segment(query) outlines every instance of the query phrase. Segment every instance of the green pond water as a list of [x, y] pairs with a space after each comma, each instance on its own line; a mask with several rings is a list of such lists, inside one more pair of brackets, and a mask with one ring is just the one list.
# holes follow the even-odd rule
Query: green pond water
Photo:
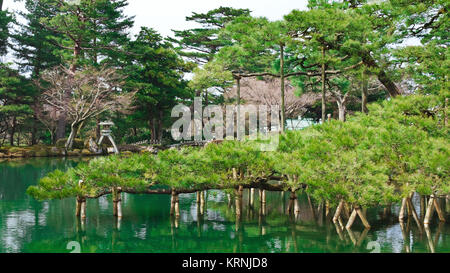
[[361, 252], [365, 253], [374, 251], [389, 252], [450, 252], [450, 224], [438, 224], [436, 218], [428, 233], [420, 233], [414, 223], [405, 223], [403, 231], [395, 216], [398, 208], [393, 209], [394, 217], [387, 217], [383, 213], [383, 209], [370, 209], [367, 213], [372, 229], [366, 233], [361, 223], [357, 222], [350, 232], [346, 230], [342, 231], [329, 221], [324, 220], [323, 210], [318, 210], [318, 204], [310, 204], [306, 196], [299, 194], [300, 214], [295, 217], [285, 214], [288, 199], [287, 194], [275, 193], [267, 193], [267, 204], [265, 210], [261, 208], [258, 197], [258, 191], [255, 191], [255, 206], [251, 209], [248, 204], [248, 191], [244, 191], [243, 212], [241, 221], [236, 221], [233, 204], [229, 204], [226, 193], [219, 191], [209, 191], [207, 195], [207, 207], [203, 216], [199, 215], [194, 194], [180, 195], [181, 218], [176, 221], [169, 216], [170, 197], [165, 195], [123, 195], [123, 219], [117, 222], [112, 215], [112, 203], [110, 197], [105, 197], [95, 200], [88, 200], [86, 222], [80, 222], [74, 215], [76, 200], [72, 199], [43, 202], [35, 201], [25, 193], [28, 186], [37, 184], [40, 177], [55, 169], [66, 169], [85, 159], [40, 159], [5, 161], [0, 162], [0, 252], [58, 252], [67, 253], [77, 249], [72, 246], [81, 246], [81, 252], [162, 252], [166, 253], [183, 252], [200, 252], [204, 253], [223, 252], [260, 252], [264, 253], [309, 252]]

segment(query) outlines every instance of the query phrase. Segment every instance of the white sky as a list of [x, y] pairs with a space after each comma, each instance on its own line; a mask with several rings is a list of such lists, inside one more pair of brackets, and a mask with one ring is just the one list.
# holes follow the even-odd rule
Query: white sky
[[[126, 10], [126, 15], [135, 15], [135, 26], [132, 31], [135, 35], [142, 26], [151, 27], [157, 30], [164, 36], [172, 36], [172, 29], [177, 30], [181, 30], [194, 27], [197, 25], [185, 21], [185, 16], [190, 16], [192, 12], [203, 13], [215, 8], [222, 6], [238, 8], [247, 8], [251, 10], [253, 16], [264, 16], [272, 20], [278, 20], [294, 9], [305, 9], [308, 1], [306, 0], [161, 0], [129, 0], [129, 5]], [[4, 0], [4, 7], [13, 10], [23, 8], [23, 4], [15, 2], [12, 0]]]

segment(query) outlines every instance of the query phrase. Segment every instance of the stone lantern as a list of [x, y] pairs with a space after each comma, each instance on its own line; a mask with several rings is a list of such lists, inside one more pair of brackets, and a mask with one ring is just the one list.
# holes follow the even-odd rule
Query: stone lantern
[[114, 152], [115, 154], [119, 154], [119, 151], [111, 135], [112, 131], [111, 132], [111, 128], [114, 124], [113, 122], [109, 121], [104, 121], [106, 122], [102, 122], [99, 124], [101, 127], [101, 136], [99, 141], [98, 144], [100, 146], [102, 142], [105, 137], [109, 138], [109, 139], [113, 146]]

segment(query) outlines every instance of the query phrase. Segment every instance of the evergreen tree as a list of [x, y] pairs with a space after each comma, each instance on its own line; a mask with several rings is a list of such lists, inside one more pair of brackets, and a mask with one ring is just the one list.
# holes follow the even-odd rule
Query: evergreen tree
[[165, 121], [169, 121], [168, 114], [171, 109], [182, 99], [192, 98], [192, 95], [187, 87], [187, 81], [183, 80], [184, 73], [192, 69], [191, 65], [185, 62], [179, 57], [170, 43], [164, 41], [162, 37], [155, 30], [143, 27], [135, 40], [130, 42], [126, 49], [130, 53], [128, 57], [124, 72], [128, 76], [127, 83], [129, 90], [136, 90], [136, 107], [133, 116], [133, 122], [142, 126], [148, 126], [151, 131], [151, 137], [153, 141], [161, 141]]
[[1, 132], [6, 134], [6, 130], [9, 130], [9, 142], [12, 147], [14, 144], [14, 138], [16, 134], [18, 126], [26, 121], [32, 113], [31, 105], [33, 101], [33, 98], [36, 94], [36, 89], [32, 86], [31, 82], [21, 75], [17, 71], [10, 68], [4, 64], [0, 64], [0, 129], [5, 132]]
[[7, 11], [3, 11], [2, 6], [3, 8], [3, 0], [0, 0], [0, 56], [5, 55], [6, 55], [7, 51], [8, 44], [8, 40], [10, 33], [10, 27], [9, 29], [10, 23], [14, 22], [13, 21], [13, 18], [9, 12]]
[[71, 70], [73, 71], [81, 64], [91, 63], [96, 64], [100, 61], [106, 58], [115, 58], [118, 50], [122, 43], [126, 41], [127, 31], [133, 24], [133, 18], [124, 15], [123, 10], [128, 4], [126, 0], [81, 0], [79, 4], [68, 3], [67, 1], [55, 0], [39, 0], [46, 9], [47, 16], [41, 19], [41, 24], [48, 29], [61, 35], [52, 40], [62, 49], [61, 53], [67, 61], [71, 61]]
[[195, 22], [201, 25], [201, 27], [187, 30], [180, 31], [174, 30], [176, 39], [170, 39], [170, 41], [178, 45], [178, 49], [181, 55], [187, 57], [191, 60], [199, 64], [204, 64], [211, 60], [221, 47], [231, 44], [229, 40], [218, 38], [219, 31], [224, 28], [227, 23], [240, 16], [248, 16], [251, 12], [247, 9], [236, 9], [229, 7], [220, 7], [204, 13], [193, 13], [192, 16], [186, 17], [186, 21], [190, 21]]
[[48, 17], [49, 15], [47, 11], [50, 7], [44, 7], [44, 2], [31, 0], [26, 0], [25, 5], [27, 12], [21, 12], [20, 15], [27, 21], [23, 24], [18, 24], [19, 30], [18, 32], [13, 34], [12, 36], [14, 43], [13, 48], [16, 58], [16, 62], [19, 66], [22, 72], [31, 72], [33, 78], [39, 78], [40, 73], [61, 63], [61, 57], [54, 51], [59, 48], [52, 43], [51, 37], [59, 36], [54, 32], [42, 27], [40, 22], [42, 18]]
[[[88, 64], [93, 65], [97, 65], [103, 61], [115, 61], [120, 50], [121, 45], [126, 39], [126, 30], [132, 26], [133, 22], [132, 18], [125, 16], [123, 10], [128, 4], [126, 0], [82, 0], [78, 3], [70, 3], [66, 1], [58, 0], [39, 0], [46, 9], [47, 17], [41, 18], [41, 24], [47, 29], [60, 35], [52, 37], [53, 43], [57, 45], [60, 49], [59, 53], [62, 55], [64, 60], [71, 63], [70, 70], [74, 73], [79, 66]], [[57, 138], [63, 138], [65, 134], [66, 122], [63, 114], [60, 119], [57, 132]]]

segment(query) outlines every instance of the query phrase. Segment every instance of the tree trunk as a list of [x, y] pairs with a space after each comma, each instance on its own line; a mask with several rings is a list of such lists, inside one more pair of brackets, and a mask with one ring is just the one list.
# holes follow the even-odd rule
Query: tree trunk
[[337, 223], [343, 208], [344, 208], [344, 201], [340, 201], [340, 202], [336, 210], [335, 214], [333, 218], [333, 222], [336, 223]]
[[242, 214], [242, 207], [243, 191], [243, 187], [241, 184], [235, 191], [236, 197], [235, 201], [236, 209], [236, 215], [240, 217]]
[[170, 214], [172, 217], [175, 213], [175, 208], [176, 192], [173, 190], [172, 189], [171, 198]]
[[368, 101], [368, 81], [367, 74], [365, 70], [363, 70], [362, 75], [362, 112], [364, 113], [368, 113], [367, 103]]
[[16, 118], [14, 115], [13, 119], [10, 133], [9, 140], [11, 146], [14, 146], [14, 137], [16, 129]]
[[51, 141], [51, 144], [54, 145], [56, 144], [56, 132], [53, 130], [49, 129]]
[[240, 136], [240, 108], [241, 100], [240, 79], [242, 78], [238, 77], [236, 78], [237, 88], [237, 111], [236, 126], [237, 124], [236, 131], [236, 135], [238, 139]]
[[74, 139], [75, 139], [80, 128], [80, 123], [76, 122], [73, 122], [71, 126], [71, 132], [67, 141], [65, 145], [66, 150], [71, 150], [73, 146]]
[[285, 85], [284, 66], [284, 45], [281, 44], [280, 47], [280, 71], [281, 91], [281, 132], [284, 132], [285, 130], [285, 125], [286, 119], [285, 112]]
[[95, 130], [96, 136], [96, 142], [98, 142], [100, 140], [101, 134], [100, 122], [100, 118], [97, 118], [96, 121], [96, 132]]
[[297, 198], [297, 196], [294, 190], [291, 190], [290, 198], [288, 206], [288, 213], [291, 214], [294, 212], [295, 202]]
[[426, 213], [424, 220], [424, 224], [426, 228], [429, 224], [433, 215], [434, 209], [434, 199], [435, 199], [434, 195], [431, 195], [429, 199], [427, 208]]
[[56, 140], [57, 140], [61, 139], [65, 137], [66, 125], [66, 118], [65, 113], [62, 113], [59, 118], [57, 122], [56, 136]]
[[208, 96], [208, 92], [207, 88], [204, 92], [204, 100], [205, 106], [208, 106], [209, 104]]
[[77, 197], [76, 200], [76, 212], [75, 214], [78, 218], [81, 214], [82, 201], [81, 197]]
[[370, 52], [361, 52], [362, 61], [366, 66], [371, 68], [375, 68], [376, 74], [378, 79], [384, 86], [387, 90], [391, 97], [395, 97], [402, 94], [401, 90], [386, 73], [383, 69], [381, 69], [370, 54]]
[[346, 226], [346, 229], [350, 229], [352, 226], [355, 220], [358, 213], [357, 213], [356, 209], [354, 209], [351, 214], [349, 218], [348, 222]]
[[33, 122], [31, 134], [31, 144], [32, 146], [37, 144], [37, 128], [38, 120], [34, 114], [33, 117]]
[[174, 201], [174, 205], [175, 217], [178, 218], [180, 217], [179, 199], [179, 195], [180, 194], [176, 193], [174, 199], [175, 199]]
[[438, 215], [439, 219], [441, 222], [445, 222], [445, 217], [440, 205], [438, 202], [438, 201], [436, 198], [433, 200], [436, 211]]
[[448, 125], [448, 115], [447, 111], [448, 103], [448, 98], [445, 98], [444, 111], [444, 126], [447, 127]]
[[159, 110], [159, 114], [158, 127], [158, 142], [162, 143], [163, 133], [163, 110]]
[[337, 101], [339, 116], [339, 120], [343, 122], [345, 121], [345, 115], [346, 109], [345, 102], [341, 101], [338, 97]]
[[326, 77], [326, 73], [325, 68], [326, 70], [325, 61], [325, 47], [322, 47], [322, 56], [323, 60], [322, 67], [322, 73], [321, 77], [322, 85], [322, 123], [325, 123], [326, 117], [326, 92], [325, 85]]
[[356, 207], [355, 209], [364, 226], [366, 229], [370, 229], [371, 227], [366, 218], [366, 217], [365, 213], [362, 212], [360, 208], [361, 207]]
[[121, 189], [116, 187], [113, 187], [112, 189], [113, 207], [113, 215], [117, 217], [117, 218], [121, 218], [122, 216], [121, 191]]
[[411, 200], [411, 198], [408, 198], [407, 201], [408, 206], [409, 210], [410, 211], [412, 216], [416, 223], [420, 231], [421, 232], [422, 232], [422, 228], [420, 220]]

